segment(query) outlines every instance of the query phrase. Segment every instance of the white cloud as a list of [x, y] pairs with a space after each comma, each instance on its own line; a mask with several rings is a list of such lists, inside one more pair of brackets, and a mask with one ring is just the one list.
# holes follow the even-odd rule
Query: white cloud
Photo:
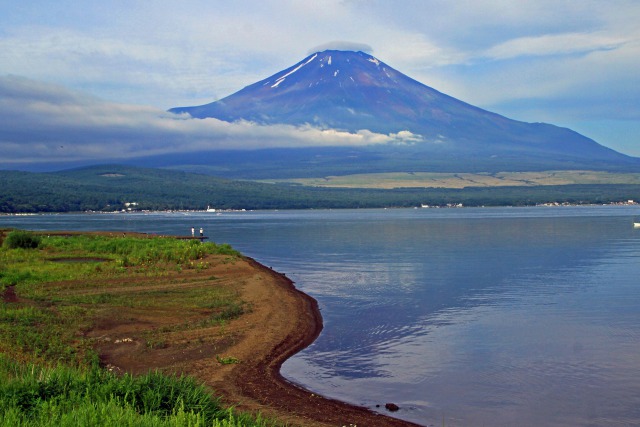
[[215, 119], [193, 119], [186, 115], [175, 115], [153, 107], [111, 103], [57, 86], [44, 84], [20, 77], [0, 77], [0, 144], [0, 156], [5, 164], [35, 162], [122, 159], [160, 154], [225, 149], [245, 149], [310, 146], [356, 146], [414, 141], [419, 137], [408, 132], [386, 135], [363, 130], [355, 133], [318, 129], [311, 126], [259, 125], [248, 122], [229, 123]]
[[331, 41], [309, 49], [307, 53], [310, 54], [327, 50], [359, 51], [371, 54], [373, 52], [373, 48], [367, 44], [351, 42], [347, 41]]
[[568, 33], [566, 34], [549, 34], [533, 37], [524, 37], [506, 41], [495, 46], [485, 51], [484, 56], [495, 59], [502, 59], [513, 58], [521, 56], [533, 56], [562, 55], [578, 53], [584, 53], [601, 50], [609, 50], [617, 48], [629, 41], [628, 39], [608, 35], [601, 33]]

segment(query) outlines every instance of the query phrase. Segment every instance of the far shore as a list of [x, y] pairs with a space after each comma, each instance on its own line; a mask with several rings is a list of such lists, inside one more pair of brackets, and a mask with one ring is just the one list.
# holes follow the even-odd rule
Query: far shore
[[[640, 203], [634, 200], [629, 199], [602, 203], [580, 202], [553, 201], [519, 205], [504, 204], [494, 205], [484, 205], [457, 203], [437, 204], [426, 204], [424, 203], [419, 206], [386, 206], [359, 208], [318, 208], [288, 209], [284, 208], [281, 210], [325, 210], [330, 211], [349, 210], [356, 209], [361, 210], [368, 209], [372, 210], [383, 209], [448, 209], [475, 208], [531, 208], [538, 207], [542, 208], [547, 207], [591, 207], [606, 206], [610, 207], [631, 206], [638, 206]], [[222, 215], [226, 213], [234, 213], [279, 211], [281, 209], [210, 209], [206, 210], [200, 209], [173, 209], [159, 210], [137, 209], [118, 209], [109, 211], [103, 210], [75, 211], [53, 212], [0, 212], [0, 217], [5, 216], [27, 216], [50, 215], [83, 214], [92, 215], [116, 215], [139, 214], [178, 213], [202, 213], [212, 215]]]

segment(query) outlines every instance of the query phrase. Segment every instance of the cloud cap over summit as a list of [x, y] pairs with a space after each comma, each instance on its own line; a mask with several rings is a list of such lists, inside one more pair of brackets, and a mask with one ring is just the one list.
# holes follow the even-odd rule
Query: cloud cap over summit
[[361, 51], [365, 53], [372, 54], [373, 52], [373, 48], [367, 44], [345, 41], [331, 41], [314, 47], [308, 50], [306, 54], [310, 55], [317, 52], [321, 52], [327, 50], [350, 51], [355, 51], [353, 52]]

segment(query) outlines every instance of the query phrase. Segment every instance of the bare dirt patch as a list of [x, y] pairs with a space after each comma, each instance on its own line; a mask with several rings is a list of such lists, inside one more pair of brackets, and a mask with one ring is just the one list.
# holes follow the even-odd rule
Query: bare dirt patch
[[90, 257], [70, 257], [68, 258], [62, 257], [58, 258], [50, 258], [46, 260], [52, 262], [71, 263], [75, 263], [94, 262], [98, 262], [98, 263], [111, 261], [106, 258]]
[[8, 303], [15, 303], [19, 301], [14, 286], [7, 286], [2, 293], [2, 298], [3, 302]]

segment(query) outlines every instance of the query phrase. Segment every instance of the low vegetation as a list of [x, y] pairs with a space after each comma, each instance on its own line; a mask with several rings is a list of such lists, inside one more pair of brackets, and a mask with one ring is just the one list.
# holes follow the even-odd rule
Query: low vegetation
[[480, 173], [445, 173], [425, 172], [360, 174], [336, 176], [330, 176], [322, 178], [304, 178], [296, 179], [264, 180], [264, 182], [281, 183], [287, 183], [328, 188], [361, 188], [378, 189], [415, 188], [437, 188], [460, 189], [471, 187], [523, 187], [604, 184], [609, 185], [640, 185], [640, 173], [616, 173], [601, 171], [558, 170], [558, 171]]
[[[136, 376], [108, 371], [97, 350], [106, 341], [90, 332], [102, 321], [114, 319], [130, 320], [141, 310], [179, 311], [179, 321], [168, 323], [164, 328], [140, 332], [148, 348], [163, 347], [167, 341], [176, 342], [175, 336], [182, 336], [198, 328], [206, 327], [213, 340], [229, 340], [224, 335], [224, 323], [250, 310], [231, 289], [200, 265], [234, 263], [240, 255], [228, 246], [189, 240], [146, 236], [62, 235], [35, 234], [22, 231], [0, 230], [0, 338], [0, 426], [63, 426], [67, 425], [122, 426], [273, 426], [273, 422], [223, 407], [207, 388], [188, 377], [156, 371]], [[239, 363], [231, 356], [219, 356], [220, 363]]]

